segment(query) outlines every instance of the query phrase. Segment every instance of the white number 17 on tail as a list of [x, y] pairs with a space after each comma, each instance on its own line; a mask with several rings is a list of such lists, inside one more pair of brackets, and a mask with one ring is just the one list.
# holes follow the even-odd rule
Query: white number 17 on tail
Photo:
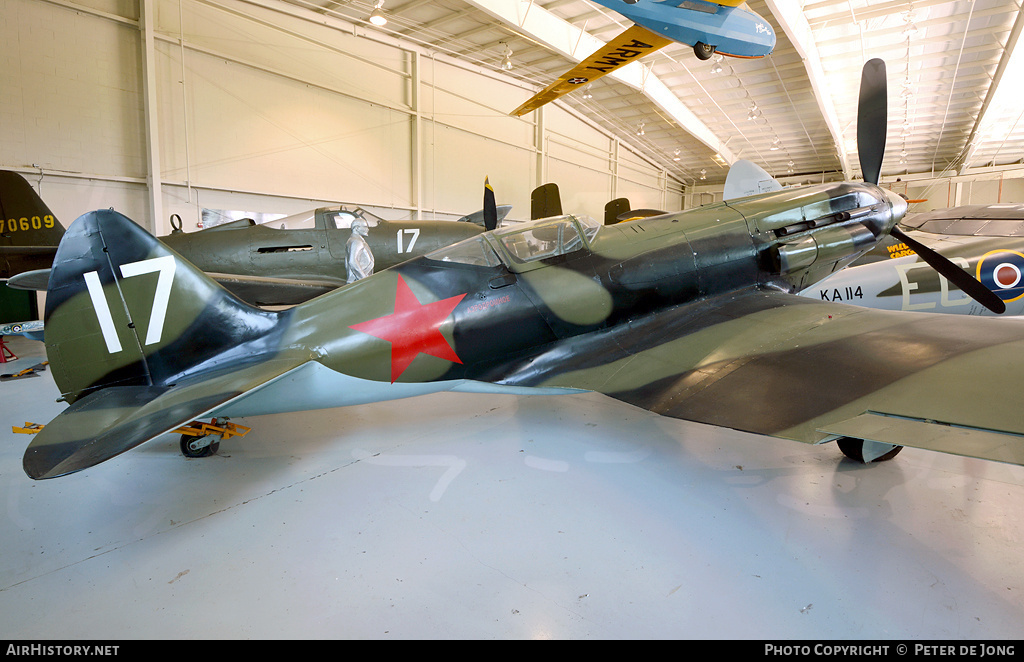
[[[126, 264], [120, 266], [121, 276], [125, 279], [144, 274], [159, 272], [156, 288], [154, 293], [146, 337], [144, 345], [151, 345], [160, 341], [166, 316], [176, 264], [173, 256], [165, 256]], [[108, 352], [112, 354], [123, 350], [102, 288], [97, 271], [91, 271], [83, 275]]]

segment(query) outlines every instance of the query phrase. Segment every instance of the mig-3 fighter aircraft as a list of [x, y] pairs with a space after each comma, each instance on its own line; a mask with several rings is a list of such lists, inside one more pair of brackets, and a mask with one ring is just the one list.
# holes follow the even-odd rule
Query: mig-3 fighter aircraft
[[[797, 292], [847, 264], [888, 236], [907, 209], [906, 200], [877, 186], [884, 147], [886, 96], [884, 63], [875, 59], [864, 65], [857, 135], [865, 180], [791, 188], [609, 226], [571, 215], [498, 229], [416, 258], [284, 311], [261, 310], [241, 302], [123, 215], [109, 210], [86, 213], [69, 227], [55, 259], [46, 302], [46, 348], [54, 379], [69, 406], [35, 436], [24, 454], [24, 470], [33, 479], [53, 478], [91, 467], [195, 420], [327, 408], [444, 391], [549, 394], [595, 391], [666, 416], [809, 443], [838, 441], [844, 452], [863, 461], [892, 457], [903, 444], [1024, 465], [1024, 420], [1019, 413], [1024, 374], [1024, 330], [1013, 320], [881, 311], [800, 297]], [[212, 435], [181, 440], [186, 455], [203, 455], [220, 440]], [[995, 297], [978, 282], [960, 286], [982, 300]]]

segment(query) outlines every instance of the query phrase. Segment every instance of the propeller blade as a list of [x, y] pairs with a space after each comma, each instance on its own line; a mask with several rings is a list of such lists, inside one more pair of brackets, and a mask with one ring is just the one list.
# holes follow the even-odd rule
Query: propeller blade
[[878, 184], [885, 149], [887, 120], [887, 99], [886, 68], [883, 60], [876, 58], [867, 62], [863, 67], [858, 108], [857, 145], [862, 174], [865, 181], [874, 184]]
[[483, 210], [484, 226], [487, 231], [493, 230], [497, 227], [498, 221], [498, 216], [494, 192], [489, 183], [489, 178], [485, 176], [485, 186], [483, 204]]
[[983, 284], [961, 268], [943, 256], [894, 227], [890, 234], [904, 243], [916, 252], [921, 259], [952, 283], [973, 299], [994, 313], [1001, 314], [1006, 310], [1005, 303]]

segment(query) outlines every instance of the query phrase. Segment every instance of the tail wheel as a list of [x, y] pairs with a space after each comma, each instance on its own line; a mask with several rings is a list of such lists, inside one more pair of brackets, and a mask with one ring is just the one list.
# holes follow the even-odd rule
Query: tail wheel
[[185, 434], [180, 435], [180, 448], [183, 455], [188, 458], [199, 458], [211, 456], [216, 453], [219, 448], [220, 440], [216, 439], [207, 443], [205, 441], [214, 435], [208, 435], [200, 437]]
[[[881, 462], [889, 460], [896, 456], [903, 448], [903, 446], [892, 446], [889, 451], [870, 460], [865, 462], [865, 441], [860, 439], [845, 437], [837, 439], [837, 444], [844, 455], [849, 458], [861, 463], [875, 462]], [[877, 442], [867, 442], [872, 444]]]
[[693, 48], [695, 56], [701, 60], [708, 60], [713, 56], [716, 50], [716, 47], [698, 41]]

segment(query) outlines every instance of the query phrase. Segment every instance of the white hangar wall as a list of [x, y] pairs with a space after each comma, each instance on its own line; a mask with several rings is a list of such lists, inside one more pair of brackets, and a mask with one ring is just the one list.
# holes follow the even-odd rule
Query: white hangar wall
[[581, 211], [600, 219], [608, 199], [626, 195], [635, 207], [682, 208], [682, 185], [607, 134], [560, 107], [550, 106], [523, 119], [506, 115], [533, 92], [500, 75], [459, 64], [371, 30], [267, 0], [0, 0], [0, 83], [6, 100], [0, 107], [0, 167], [25, 173], [65, 224], [87, 209], [113, 206], [159, 234], [169, 232], [168, 216], [179, 213], [187, 230], [195, 228], [202, 208], [290, 214], [332, 201], [364, 205], [388, 218], [458, 217], [481, 207], [484, 176], [489, 177], [499, 203], [514, 204], [514, 218], [528, 218], [532, 188], [548, 181], [558, 182], [566, 211]]

